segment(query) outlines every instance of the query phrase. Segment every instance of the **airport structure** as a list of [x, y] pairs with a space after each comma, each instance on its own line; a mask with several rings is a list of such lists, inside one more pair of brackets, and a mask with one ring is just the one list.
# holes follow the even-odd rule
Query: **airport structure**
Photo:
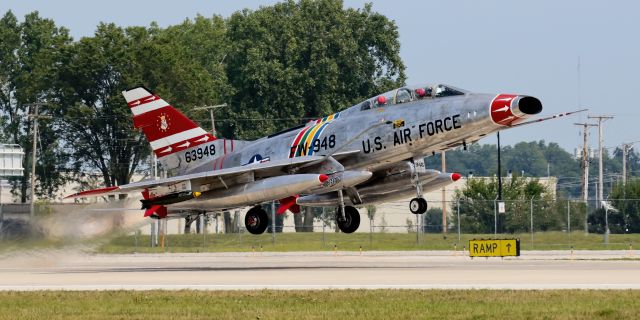
[[7, 188], [8, 186], [4, 178], [15, 176], [21, 176], [24, 170], [22, 165], [23, 161], [24, 153], [21, 147], [15, 144], [0, 144], [0, 232], [3, 228], [4, 216], [3, 204], [6, 202], [6, 198], [11, 198], [3, 195], [9, 191]]

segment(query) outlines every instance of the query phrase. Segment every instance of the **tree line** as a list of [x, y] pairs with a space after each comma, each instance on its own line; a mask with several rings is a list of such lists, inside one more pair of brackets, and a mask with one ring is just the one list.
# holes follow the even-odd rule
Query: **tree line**
[[[501, 152], [502, 170], [502, 176], [517, 175], [528, 177], [543, 177], [547, 175], [558, 178], [556, 193], [561, 197], [581, 199], [582, 161], [563, 149], [557, 143], [541, 141], [523, 142], [518, 143], [513, 146], [502, 146]], [[447, 171], [460, 173], [466, 175], [470, 174], [477, 176], [491, 177], [497, 174], [497, 146], [489, 144], [475, 144], [469, 146], [467, 150], [458, 149], [447, 151], [446, 155], [447, 165]], [[612, 191], [615, 184], [621, 181], [622, 169], [622, 148], [616, 148], [610, 153], [605, 150], [603, 157], [604, 173], [606, 182], [604, 190], [606, 196]], [[627, 155], [627, 177], [640, 177], [640, 155], [633, 150]], [[598, 161], [597, 157], [589, 159], [590, 185], [590, 198], [596, 197], [594, 184], [598, 176]], [[440, 154], [434, 156], [427, 159], [427, 166], [434, 169], [440, 169]]]
[[[199, 15], [182, 23], [164, 28], [154, 23], [148, 26], [121, 27], [111, 23], [100, 23], [92, 36], [74, 40], [68, 30], [36, 12], [29, 13], [21, 21], [9, 10], [0, 21], [0, 142], [20, 144], [25, 151], [24, 168], [30, 168], [32, 122], [29, 116], [39, 103], [39, 113], [52, 117], [38, 120], [40, 128], [38, 158], [36, 165], [37, 193], [39, 198], [47, 198], [69, 179], [79, 179], [84, 173], [99, 172], [101, 179], [97, 184], [108, 186], [127, 184], [134, 172], [148, 169], [150, 152], [148, 144], [140, 133], [133, 130], [130, 112], [120, 92], [139, 84], [149, 87], [204, 127], [211, 125], [204, 111], [197, 111], [192, 107], [224, 103], [230, 106], [218, 114], [216, 126], [220, 135], [228, 138], [253, 139], [336, 111], [375, 94], [402, 85], [405, 80], [404, 65], [399, 55], [398, 31], [395, 23], [366, 5], [361, 9], [345, 8], [341, 0], [302, 0], [284, 2], [254, 10], [241, 10], [228, 17]], [[30, 170], [25, 170], [23, 176], [13, 180], [14, 190], [23, 202], [27, 201]]]

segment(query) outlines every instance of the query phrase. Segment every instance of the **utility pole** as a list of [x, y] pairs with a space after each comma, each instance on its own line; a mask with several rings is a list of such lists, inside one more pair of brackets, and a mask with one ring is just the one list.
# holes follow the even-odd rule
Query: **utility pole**
[[[442, 206], [441, 204], [442, 210], [442, 230], [443, 234], [447, 234], [447, 214], [446, 191], [444, 185], [442, 188]], [[446, 172], [446, 153], [444, 150], [441, 154], [441, 161], [442, 173]]]
[[613, 119], [613, 116], [603, 115], [597, 116], [593, 116], [589, 115], [588, 118], [591, 119], [598, 119], [599, 141], [599, 178], [598, 185], [597, 206], [600, 207], [602, 203], [600, 202], [604, 200], [603, 193], [604, 195], [603, 188], [603, 132], [602, 123], [609, 119]]
[[51, 116], [39, 115], [39, 106], [46, 104], [41, 103], [34, 103], [29, 105], [35, 108], [34, 109], [33, 113], [28, 115], [29, 117], [33, 119], [32, 156], [32, 161], [30, 191], [30, 219], [34, 219], [34, 212], [35, 190], [35, 175], [36, 161], [37, 147], [38, 125], [38, 120], [41, 118], [51, 118]]
[[589, 185], [588, 181], [589, 177], [589, 166], [588, 133], [589, 127], [592, 126], [594, 127], [598, 125], [595, 124], [583, 123], [573, 123], [576, 125], [583, 126], [583, 140], [582, 163], [583, 172], [582, 187], [582, 194], [583, 200], [586, 204], [588, 200], [588, 194]]
[[216, 134], [215, 124], [214, 113], [215, 109], [226, 107], [227, 107], [227, 103], [224, 103], [219, 105], [209, 106], [195, 107], [194, 110], [209, 110], [212, 124], [212, 134], [215, 138]]

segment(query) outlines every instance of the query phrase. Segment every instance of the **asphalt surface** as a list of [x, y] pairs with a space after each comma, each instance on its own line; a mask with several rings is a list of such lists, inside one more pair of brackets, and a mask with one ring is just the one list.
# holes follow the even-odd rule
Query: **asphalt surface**
[[392, 252], [368, 252], [224, 253], [103, 255], [86, 254], [78, 250], [61, 251], [20, 252], [0, 257], [0, 290], [150, 290], [155, 289], [174, 290], [185, 289], [208, 290], [282, 289], [370, 289], [387, 288], [410, 289], [640, 289], [640, 251], [523, 251], [520, 258], [470, 258], [461, 252], [442, 251]]

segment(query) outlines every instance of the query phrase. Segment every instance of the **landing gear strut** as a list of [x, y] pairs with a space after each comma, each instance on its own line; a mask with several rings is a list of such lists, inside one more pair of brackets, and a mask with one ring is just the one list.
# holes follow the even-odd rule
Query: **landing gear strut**
[[[426, 213], [427, 209], [427, 201], [423, 198], [422, 191], [422, 184], [420, 181], [418, 171], [419, 171], [418, 166], [414, 164], [414, 172], [411, 180], [416, 189], [417, 197], [410, 200], [409, 207], [410, 211], [414, 214], [422, 214]], [[424, 164], [422, 161], [422, 168], [424, 168]]]
[[265, 210], [260, 207], [261, 206], [256, 206], [249, 210], [245, 216], [245, 226], [248, 232], [252, 234], [262, 234], [266, 229], [268, 225], [268, 216]]

